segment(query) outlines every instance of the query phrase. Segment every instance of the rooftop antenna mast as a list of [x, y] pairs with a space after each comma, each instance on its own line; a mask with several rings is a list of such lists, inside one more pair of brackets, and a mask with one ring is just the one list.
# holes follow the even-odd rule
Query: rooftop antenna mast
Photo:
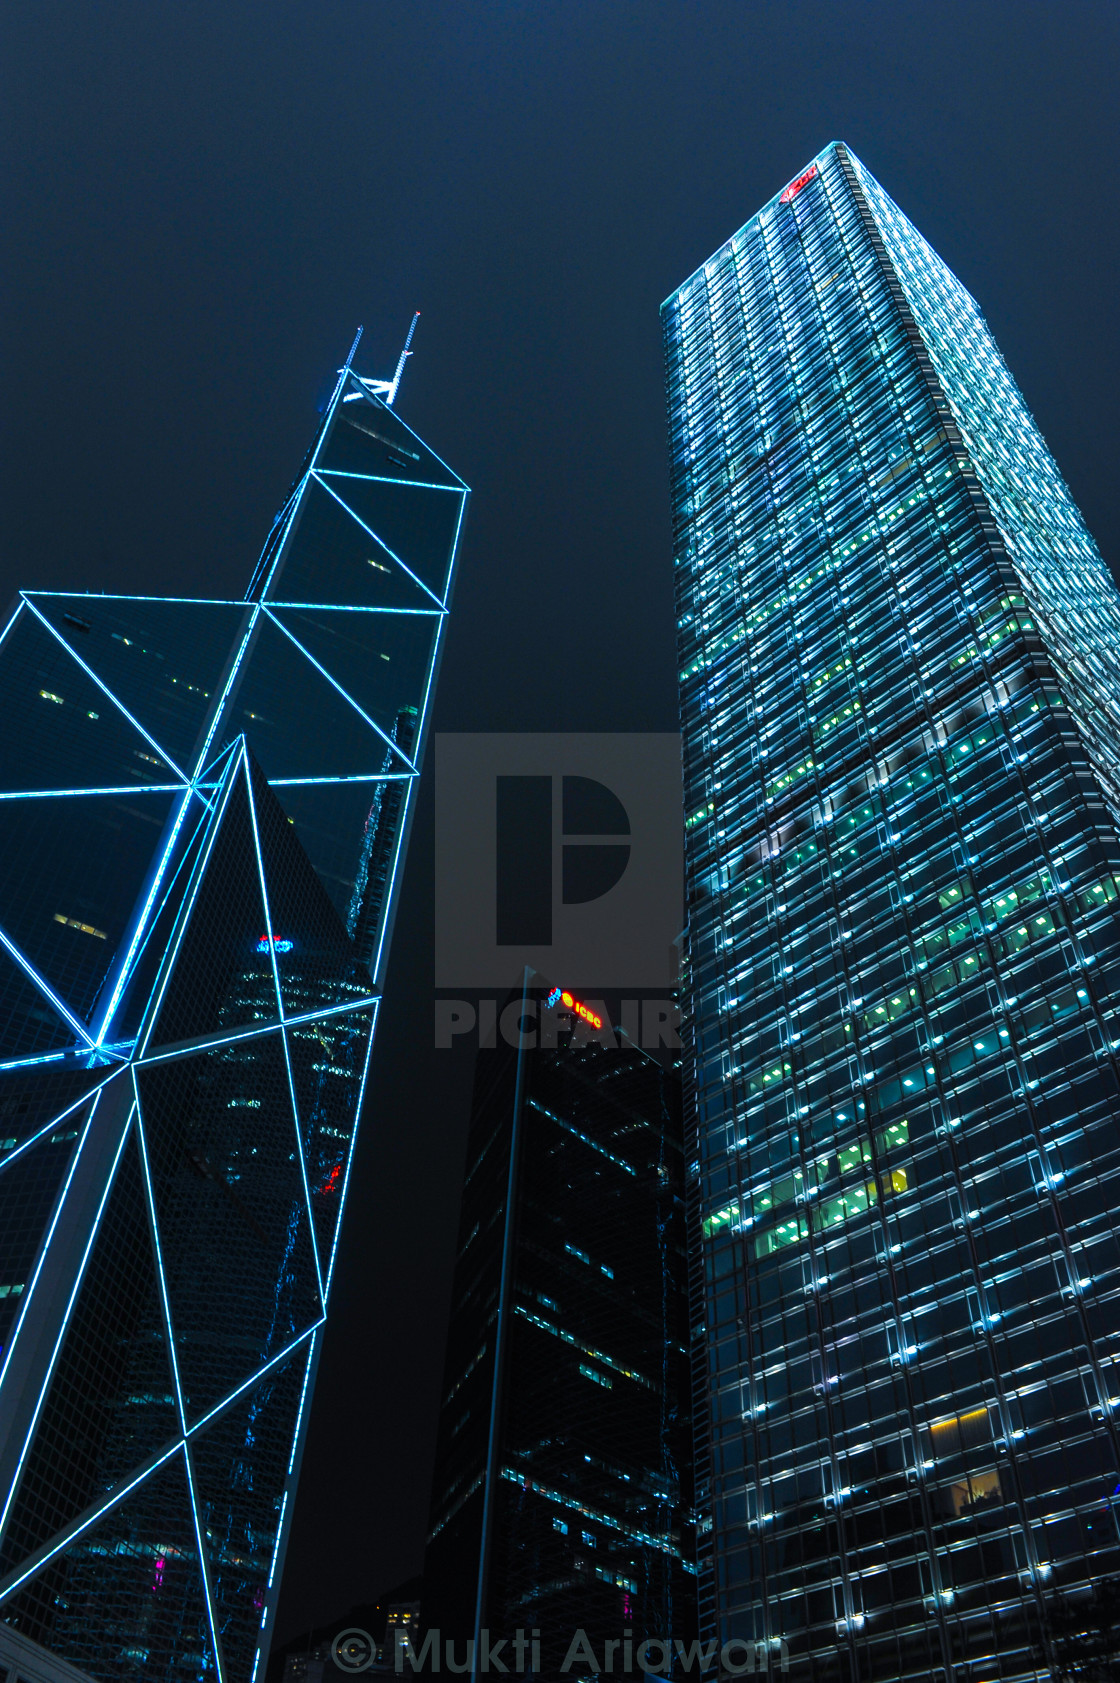
[[414, 314], [408, 330], [404, 346], [397, 364], [386, 402], [391, 407], [394, 401], [405, 366], [406, 360], [412, 353], [410, 348], [420, 312], [416, 310]]
[[410, 348], [420, 312], [416, 310], [414, 314], [392, 379], [387, 381], [364, 378], [360, 378], [360, 382], [370, 393], [383, 399], [387, 406], [392, 406], [396, 396], [407, 359], [412, 353]]

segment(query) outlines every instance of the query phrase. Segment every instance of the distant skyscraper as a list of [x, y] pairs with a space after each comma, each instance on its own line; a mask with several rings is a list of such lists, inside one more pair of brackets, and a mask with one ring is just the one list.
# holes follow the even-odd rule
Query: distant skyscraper
[[0, 1512], [0, 1618], [97, 1679], [250, 1682], [267, 1639], [381, 988], [394, 901], [467, 491], [389, 408], [396, 384], [360, 380], [347, 365], [243, 602], [24, 593], [0, 638]]
[[699, 1120], [710, 1383], [701, 1471], [712, 1522], [702, 1568], [702, 1623], [712, 1633], [787, 1645], [793, 1678], [1046, 1679], [1054, 1602], [1118, 1570], [1120, 1043], [1120, 599], [973, 299], [846, 148], [832, 144], [665, 303], [686, 783], [693, 1087]]
[[525, 988], [524, 1044], [480, 1051], [476, 1075], [424, 1580], [423, 1623], [455, 1641], [458, 1660], [478, 1627], [495, 1640], [538, 1629], [541, 1675], [557, 1676], [574, 1633], [583, 1629], [601, 1659], [604, 1640], [694, 1634], [695, 1596], [691, 1538], [685, 1256], [679, 1074], [610, 1033], [571, 1035], [573, 1017], [536, 977]]

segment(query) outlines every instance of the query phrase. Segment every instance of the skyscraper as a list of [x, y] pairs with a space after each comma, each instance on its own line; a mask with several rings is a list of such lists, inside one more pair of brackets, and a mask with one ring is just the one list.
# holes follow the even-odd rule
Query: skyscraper
[[1055, 1616], [1120, 1566], [1117, 1511], [1120, 1324], [1118, 1012], [1120, 1005], [1120, 600], [975, 302], [854, 156], [833, 143], [682, 286], [662, 307], [668, 374], [686, 786], [692, 1090], [698, 1123], [710, 1395], [699, 1471], [712, 1521], [702, 1565], [702, 1622], [712, 1634], [786, 1646], [797, 1678], [1047, 1678]]
[[[581, 1629], [601, 1661], [604, 1643], [694, 1635], [695, 1587], [691, 1535], [684, 1212], [679, 1072], [615, 1037], [609, 1026], [564, 1005], [560, 991], [527, 972], [517, 1047], [503, 1043], [478, 1054], [425, 1569], [422, 1617], [463, 1663], [467, 1641], [485, 1629], [492, 1641], [539, 1638], [510, 1668], [558, 1677], [570, 1644]], [[488, 1671], [480, 1645], [472, 1676]]]
[[360, 380], [347, 360], [308, 458], [273, 528], [244, 602], [23, 593], [0, 638], [0, 1145], [0, 1618], [97, 1679], [250, 1681], [267, 1639], [383, 978], [398, 877], [467, 496], [466, 487], [395, 415], [393, 382]]

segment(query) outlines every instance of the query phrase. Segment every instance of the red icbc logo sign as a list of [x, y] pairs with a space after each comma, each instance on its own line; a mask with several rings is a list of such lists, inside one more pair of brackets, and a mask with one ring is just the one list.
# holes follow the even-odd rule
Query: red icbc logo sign
[[787, 204], [797, 195], [807, 183], [817, 175], [817, 166], [814, 164], [786, 188], [780, 196], [780, 204]]
[[546, 1008], [551, 1008], [559, 1004], [565, 1009], [571, 1011], [589, 1024], [593, 1028], [598, 1029], [602, 1028], [602, 1018], [582, 1003], [576, 1000], [570, 992], [555, 987], [544, 1001]]

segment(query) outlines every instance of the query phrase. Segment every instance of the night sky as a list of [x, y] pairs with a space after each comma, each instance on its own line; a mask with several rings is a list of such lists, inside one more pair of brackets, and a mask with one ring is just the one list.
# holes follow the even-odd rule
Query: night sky
[[[1116, 295], [1120, 217], [1120, 11], [1112, 1], [871, 3], [388, 3], [378, 0], [36, 1], [6, 10], [2, 44], [0, 215], [5, 279], [0, 597], [22, 586], [240, 596], [358, 323], [365, 323], [359, 371], [390, 374], [413, 308], [423, 312], [397, 409], [474, 489], [434, 725], [443, 730], [668, 730], [676, 727], [666, 461], [658, 303], [831, 139], [846, 140], [976, 296], [1110, 566], [1120, 568], [1120, 349]], [[465, 1053], [432, 1053], [431, 784], [424, 779], [279, 1613], [280, 1640], [420, 1570], [471, 1070]]]

